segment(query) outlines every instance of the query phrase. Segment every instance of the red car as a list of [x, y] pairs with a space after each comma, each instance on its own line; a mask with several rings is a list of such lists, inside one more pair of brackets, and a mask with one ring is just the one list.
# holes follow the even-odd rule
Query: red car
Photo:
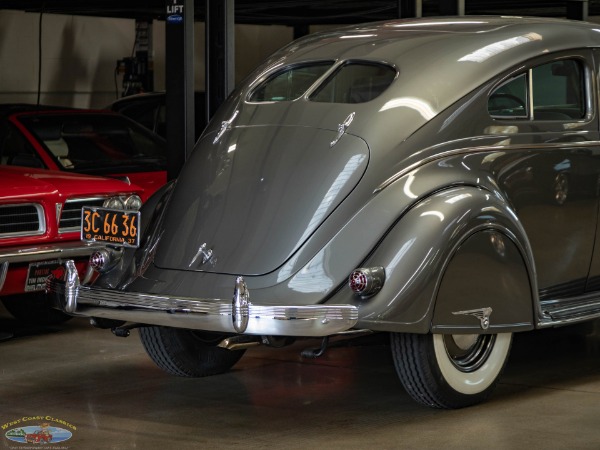
[[142, 188], [142, 197], [144, 201], [166, 182], [166, 143], [164, 139], [123, 115], [108, 111], [98, 111], [23, 104], [0, 104], [0, 152], [1, 164], [49, 169], [121, 178]]
[[86, 269], [90, 254], [102, 245], [91, 243], [82, 243], [81, 235], [82, 206], [102, 206], [110, 203], [110, 208], [136, 210], [141, 206], [141, 189], [120, 180], [96, 176], [20, 167], [0, 166], [0, 298], [8, 311], [18, 319], [29, 322], [46, 324], [59, 322], [69, 317], [50, 307], [43, 291], [46, 277], [65, 259], [75, 258], [78, 270], [82, 275]]
[[44, 432], [40, 430], [33, 433], [30, 433], [25, 436], [25, 441], [28, 443], [39, 443], [43, 442], [48, 443], [52, 442], [53, 437], [52, 434], [48, 433], [44, 433]]

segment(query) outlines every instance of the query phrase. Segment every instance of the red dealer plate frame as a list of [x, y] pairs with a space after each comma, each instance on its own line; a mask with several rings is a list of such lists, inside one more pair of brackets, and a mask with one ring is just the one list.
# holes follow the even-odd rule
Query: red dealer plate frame
[[134, 248], [139, 247], [139, 235], [140, 211], [120, 210], [89, 206], [82, 207], [81, 234], [81, 240], [85, 242], [94, 243], [103, 243], [107, 245]]
[[29, 264], [24, 288], [24, 292], [34, 292], [43, 291], [45, 288], [47, 278], [53, 270], [54, 270], [62, 265], [58, 260], [51, 260], [49, 261], [41, 261]]

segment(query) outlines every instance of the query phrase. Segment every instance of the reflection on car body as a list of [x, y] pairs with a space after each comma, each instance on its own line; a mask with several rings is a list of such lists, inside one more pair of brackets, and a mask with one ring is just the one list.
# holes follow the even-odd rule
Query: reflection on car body
[[280, 345], [298, 337], [323, 337], [364, 332], [389, 332], [397, 372], [408, 393], [419, 402], [439, 408], [457, 408], [484, 401], [495, 387], [509, 354], [513, 333], [593, 319], [600, 315], [600, 240], [598, 236], [598, 180], [600, 156], [597, 89], [600, 37], [595, 25], [550, 19], [524, 18], [463, 17], [444, 19], [420, 19], [368, 24], [314, 34], [292, 43], [275, 54], [229, 97], [203, 134], [177, 182], [164, 187], [142, 210], [143, 231], [139, 250], [126, 250], [118, 263], [104, 269], [94, 285], [83, 285], [67, 263], [67, 277], [48, 282], [61, 308], [69, 313], [100, 318], [115, 327], [122, 321], [142, 324], [140, 335], [151, 358], [170, 374], [201, 376], [227, 371], [251, 344]]

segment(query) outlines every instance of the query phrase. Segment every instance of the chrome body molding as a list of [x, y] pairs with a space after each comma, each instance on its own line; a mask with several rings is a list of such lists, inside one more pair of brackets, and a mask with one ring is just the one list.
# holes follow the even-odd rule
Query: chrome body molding
[[277, 306], [252, 304], [249, 300], [248, 290], [240, 276], [236, 282], [233, 299], [192, 298], [150, 294], [104, 289], [81, 285], [73, 261], [67, 261], [66, 267], [65, 281], [50, 277], [47, 282], [47, 291], [55, 296], [59, 308], [70, 314], [106, 318], [173, 327], [230, 333], [239, 333], [260, 335], [321, 337], [349, 330], [355, 325], [358, 319], [358, 309], [350, 305], [285, 305]]
[[544, 328], [572, 324], [594, 319], [600, 318], [600, 296], [597, 292], [565, 299], [549, 300], [541, 300], [539, 306], [539, 315], [540, 319], [537, 325], [540, 328]]
[[[525, 144], [505, 145], [493, 145], [469, 147], [453, 149], [426, 157], [410, 165], [388, 178], [373, 191], [373, 194], [377, 194], [395, 182], [411, 172], [424, 165], [435, 161], [457, 156], [487, 152], [494, 151], [517, 151], [527, 149], [558, 149], [566, 147], [564, 142], [556, 143], [550, 143], [546, 142], [542, 144], [529, 143]], [[600, 141], [583, 141], [581, 142], [569, 142], [569, 147], [578, 148], [592, 148], [600, 146]], [[511, 136], [503, 136], [507, 138]]]

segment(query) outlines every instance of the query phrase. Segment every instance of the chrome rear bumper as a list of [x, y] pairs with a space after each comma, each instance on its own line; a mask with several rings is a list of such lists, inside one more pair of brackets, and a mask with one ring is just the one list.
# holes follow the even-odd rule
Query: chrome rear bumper
[[358, 321], [358, 309], [350, 305], [301, 305], [297, 306], [283, 305], [259, 305], [250, 303], [248, 290], [242, 278], [237, 279], [232, 299], [218, 299], [179, 297], [112, 290], [81, 285], [73, 261], [69, 260], [65, 263], [66, 271], [64, 281], [51, 277], [47, 280], [47, 291], [55, 296], [59, 308], [70, 314], [113, 319], [153, 325], [241, 334], [262, 335], [319, 337], [333, 334], [351, 329]]

